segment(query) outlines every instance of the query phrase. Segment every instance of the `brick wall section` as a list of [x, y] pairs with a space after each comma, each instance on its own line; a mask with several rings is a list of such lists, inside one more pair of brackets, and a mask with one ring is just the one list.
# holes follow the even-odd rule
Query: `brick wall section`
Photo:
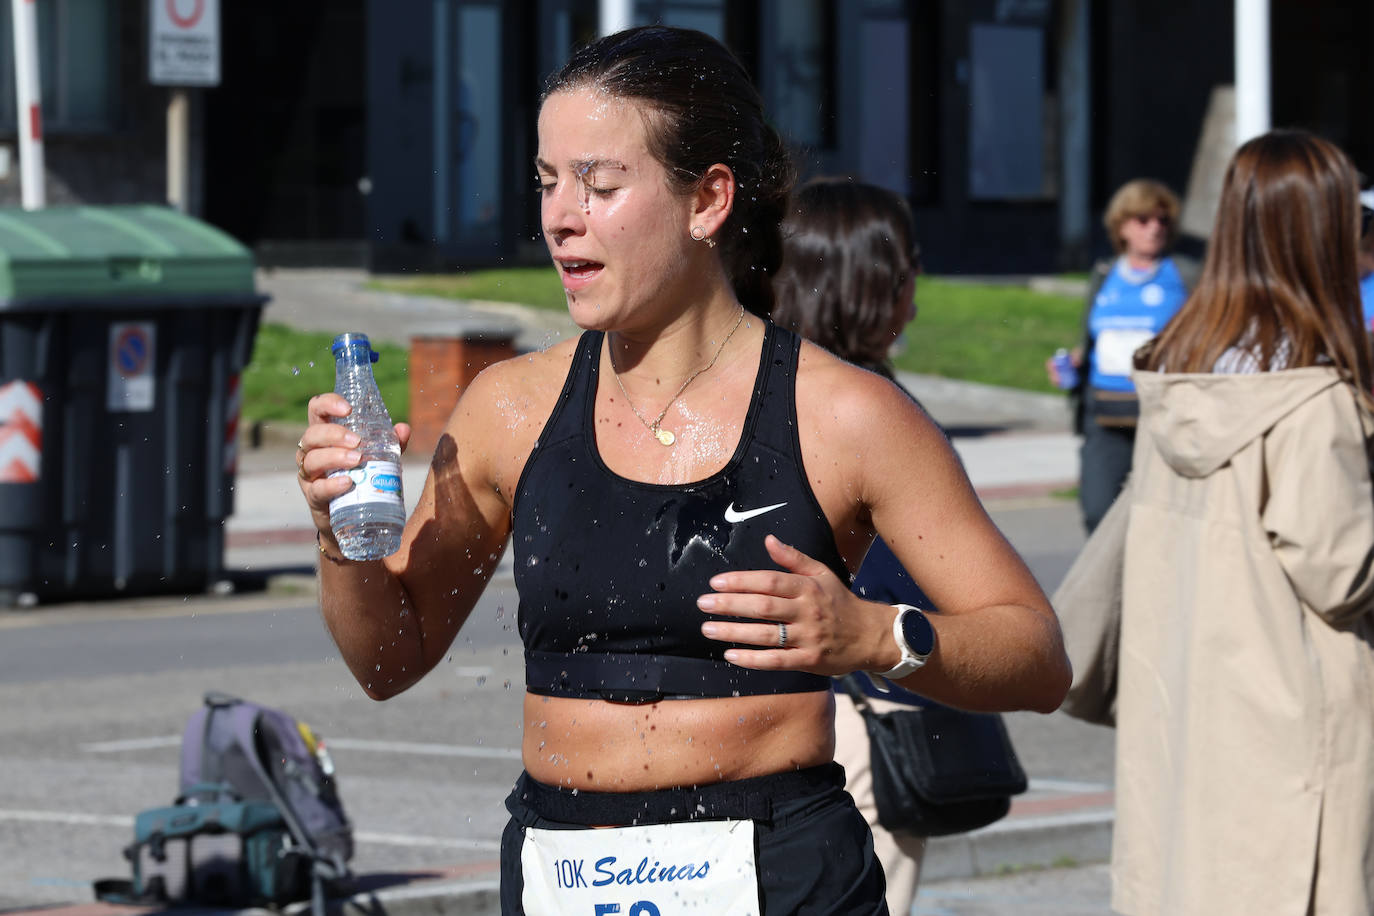
[[481, 370], [494, 363], [514, 356], [513, 335], [456, 335], [450, 336], [430, 335], [412, 337], [409, 360], [410, 416], [412, 436], [406, 451], [413, 455], [432, 453], [440, 435], [460, 395]]

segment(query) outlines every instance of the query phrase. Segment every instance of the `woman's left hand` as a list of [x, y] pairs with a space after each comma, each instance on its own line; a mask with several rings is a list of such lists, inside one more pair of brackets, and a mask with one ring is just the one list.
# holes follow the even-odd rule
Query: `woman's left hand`
[[716, 591], [699, 597], [698, 608], [711, 614], [749, 619], [749, 623], [709, 620], [702, 625], [702, 634], [714, 640], [761, 647], [757, 649], [730, 648], [723, 654], [726, 660], [741, 667], [774, 670], [799, 670], [827, 676], [848, 674], [857, 670], [888, 670], [901, 659], [891, 634], [892, 608], [860, 599], [825, 565], [768, 534], [764, 544], [770, 556], [783, 570], [732, 571], [715, 575], [708, 584]]

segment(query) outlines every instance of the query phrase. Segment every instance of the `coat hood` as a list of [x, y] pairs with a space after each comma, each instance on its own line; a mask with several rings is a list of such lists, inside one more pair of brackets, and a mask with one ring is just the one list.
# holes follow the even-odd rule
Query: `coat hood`
[[1261, 436], [1292, 411], [1330, 387], [1344, 383], [1337, 371], [1326, 366], [1249, 374], [1171, 373], [1136, 371], [1132, 375], [1140, 400], [1142, 430], [1146, 428], [1157, 450], [1172, 470], [1185, 477], [1200, 478], [1213, 473], [1253, 440]]

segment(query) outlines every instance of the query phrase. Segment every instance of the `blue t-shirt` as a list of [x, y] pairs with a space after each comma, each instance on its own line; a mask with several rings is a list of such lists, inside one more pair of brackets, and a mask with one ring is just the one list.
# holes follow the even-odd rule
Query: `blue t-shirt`
[[1180, 308], [1187, 296], [1188, 291], [1173, 260], [1165, 257], [1153, 271], [1135, 272], [1119, 258], [1097, 293], [1089, 313], [1089, 332], [1094, 340], [1088, 384], [1096, 388], [1111, 391], [1129, 392], [1134, 390], [1130, 377], [1133, 352], [1159, 332]]
[[1374, 271], [1362, 277], [1359, 283], [1365, 329], [1369, 331], [1374, 324]]

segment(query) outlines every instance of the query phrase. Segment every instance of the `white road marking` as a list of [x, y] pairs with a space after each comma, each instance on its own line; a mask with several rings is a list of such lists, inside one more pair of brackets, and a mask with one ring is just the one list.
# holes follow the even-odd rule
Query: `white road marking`
[[488, 851], [498, 851], [501, 845], [499, 840], [484, 840], [472, 838], [445, 838], [369, 832], [358, 832], [353, 835], [357, 842], [406, 847], [438, 847], [456, 849], [472, 849]]
[[[324, 745], [331, 750], [352, 750], [368, 752], [406, 754], [422, 756], [457, 757], [518, 760], [522, 757], [519, 749], [494, 747], [450, 745], [442, 744], [325, 737]], [[81, 750], [90, 753], [109, 753], [180, 746], [182, 740], [180, 736], [151, 736], [147, 737], [82, 744]]]
[[[417, 848], [441, 848], [492, 851], [500, 849], [500, 841], [473, 838], [441, 837], [361, 831], [354, 833], [355, 841], [362, 843]], [[70, 826], [94, 826], [124, 828], [132, 828], [135, 820], [132, 816], [116, 815], [97, 815], [73, 812], [45, 811], [18, 809], [0, 809], [0, 821], [15, 821], [56, 824]]]
[[477, 746], [464, 746], [424, 743], [342, 738], [325, 738], [324, 743], [328, 749], [336, 749], [448, 757], [469, 757], [518, 760], [522, 757], [520, 749]]
[[89, 826], [133, 827], [134, 817], [114, 815], [107, 816], [65, 812], [51, 812], [28, 810], [12, 810], [0, 809], [0, 820], [20, 821]]
[[140, 750], [179, 746], [181, 742], [180, 736], [156, 736], [150, 737], [90, 743], [80, 745], [83, 751], [91, 753], [107, 753], [134, 750]]

